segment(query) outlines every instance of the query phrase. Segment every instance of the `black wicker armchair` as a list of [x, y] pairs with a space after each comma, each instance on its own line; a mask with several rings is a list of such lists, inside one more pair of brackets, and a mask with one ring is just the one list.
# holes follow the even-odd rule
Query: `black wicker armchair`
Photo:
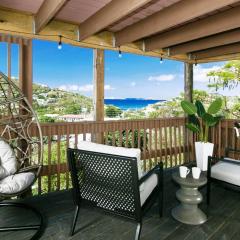
[[[109, 213], [117, 215], [133, 221], [137, 222], [137, 226], [135, 240], [139, 240], [142, 226], [142, 217], [144, 213], [158, 197], [159, 211], [159, 215], [162, 216], [163, 204], [163, 165], [160, 163], [150, 171], [139, 179], [137, 163], [137, 159], [133, 157], [128, 157], [110, 154], [96, 152], [76, 149], [68, 149], [68, 161], [72, 179], [73, 189], [73, 195], [74, 203], [76, 207], [70, 234], [73, 236], [80, 207], [83, 201], [91, 205], [104, 210]], [[156, 185], [151, 185], [155, 178], [156, 182]], [[144, 195], [142, 187], [146, 190]]]

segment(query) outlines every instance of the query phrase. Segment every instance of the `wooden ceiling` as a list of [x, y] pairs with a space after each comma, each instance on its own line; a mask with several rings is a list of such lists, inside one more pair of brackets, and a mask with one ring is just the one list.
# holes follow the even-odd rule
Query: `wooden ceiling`
[[166, 58], [188, 62], [206, 62], [227, 60], [240, 58], [240, 0], [199, 0], [201, 1], [192, 0], [97, 0], [0, 0], [0, 33], [4, 34], [21, 35], [26, 37], [59, 41], [59, 36], [62, 35], [62, 41], [74, 45], [86, 47], [109, 49], [116, 50], [120, 48], [123, 51], [139, 54]]

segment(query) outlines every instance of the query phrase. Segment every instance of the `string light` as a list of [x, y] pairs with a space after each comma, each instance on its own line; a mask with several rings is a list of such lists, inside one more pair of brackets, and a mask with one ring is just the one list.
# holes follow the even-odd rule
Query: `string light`
[[[22, 34], [32, 36], [32, 35], [46, 37], [57, 37], [69, 40], [74, 43], [75, 41], [75, 43], [79, 43], [80, 42], [79, 40], [75, 40], [69, 37], [61, 35], [53, 34], [34, 34], [29, 32], [19, 31], [9, 30], [7, 31], [11, 33]], [[93, 43], [89, 44], [92, 46], [98, 47], [102, 47], [104, 45]], [[139, 48], [131, 46], [133, 47], [130, 48], [134, 49], [139, 50]], [[6, 29], [4, 29], [0, 28], [0, 31], [6, 31]], [[87, 44], [87, 42], [81, 41], [81, 43], [86, 44]], [[151, 52], [159, 54], [159, 52], [153, 51]], [[62, 42], [59, 41], [60, 45], [62, 45]], [[120, 50], [120, 54], [121, 56], [121, 52]]]
[[62, 48], [62, 36], [60, 34], [59, 36], [58, 49], [61, 50]]
[[194, 65], [197, 66], [198, 64], [196, 59], [195, 57], [195, 61]]
[[121, 58], [122, 58], [122, 53], [120, 47], [119, 48], [118, 53], [118, 57]]

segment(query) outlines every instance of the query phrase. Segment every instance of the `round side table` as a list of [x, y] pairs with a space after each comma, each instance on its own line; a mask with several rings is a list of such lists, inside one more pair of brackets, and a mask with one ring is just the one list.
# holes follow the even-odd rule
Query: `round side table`
[[176, 207], [172, 210], [172, 216], [177, 220], [183, 223], [187, 224], [196, 225], [203, 224], [207, 219], [206, 215], [198, 208], [198, 204], [201, 203], [203, 198], [201, 193], [197, 189], [207, 183], [207, 179], [206, 177], [201, 175], [199, 179], [193, 179], [191, 175], [186, 178], [181, 178], [178, 171], [172, 175], [173, 180], [180, 185], [181, 188], [176, 192], [176, 195], [177, 199], [182, 203]]

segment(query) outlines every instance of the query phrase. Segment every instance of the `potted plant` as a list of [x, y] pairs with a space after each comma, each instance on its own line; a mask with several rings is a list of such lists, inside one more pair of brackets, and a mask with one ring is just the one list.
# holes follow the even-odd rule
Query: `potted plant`
[[208, 156], [212, 156], [213, 152], [214, 144], [209, 142], [209, 129], [214, 126], [219, 122], [222, 117], [217, 115], [221, 109], [222, 105], [222, 98], [218, 98], [212, 102], [206, 111], [201, 101], [196, 101], [195, 104], [185, 100], [181, 102], [181, 106], [186, 114], [188, 114], [188, 122], [186, 125], [187, 128], [197, 134], [199, 141], [195, 143], [195, 147], [197, 166], [203, 171], [207, 171], [208, 161]]

